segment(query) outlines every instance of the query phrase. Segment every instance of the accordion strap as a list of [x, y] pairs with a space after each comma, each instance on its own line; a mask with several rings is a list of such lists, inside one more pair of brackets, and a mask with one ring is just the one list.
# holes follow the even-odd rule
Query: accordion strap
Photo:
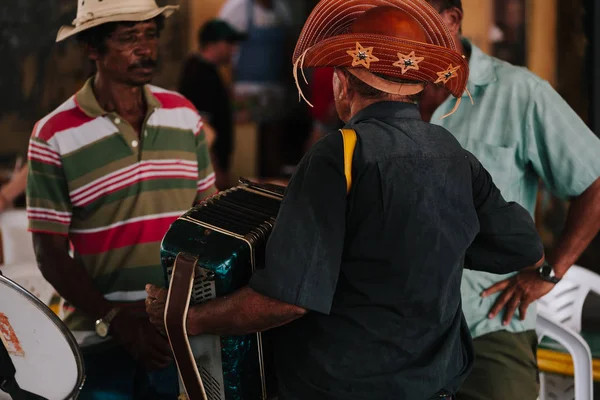
[[355, 130], [349, 129], [340, 129], [342, 134], [344, 151], [344, 171], [346, 179], [347, 193], [349, 193], [351, 188], [352, 182], [352, 168], [353, 156], [357, 140], [357, 135]]
[[180, 252], [175, 261], [172, 272], [172, 276], [167, 298], [164, 318], [167, 336], [171, 346], [184, 389], [189, 399], [207, 400], [207, 396], [201, 379], [187, 335], [187, 317], [195, 276], [196, 259], [189, 255]]

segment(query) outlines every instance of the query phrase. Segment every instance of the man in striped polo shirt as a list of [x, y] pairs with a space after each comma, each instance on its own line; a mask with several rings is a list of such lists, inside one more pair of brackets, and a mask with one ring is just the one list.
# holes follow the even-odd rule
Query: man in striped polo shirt
[[[164, 20], [176, 7], [157, 7], [155, 0], [87, 1], [78, 2], [78, 16], [73, 26], [60, 28], [57, 41], [76, 35], [97, 71], [81, 90], [35, 125], [29, 145], [29, 171], [27, 193], [29, 223], [39, 266], [45, 277], [69, 303], [65, 320], [83, 348], [87, 379], [80, 399], [176, 398], [178, 393], [176, 372], [168, 343], [149, 322], [143, 306], [145, 283], [164, 284], [164, 278], [160, 263], [160, 243], [170, 224], [195, 203], [215, 194], [215, 179], [199, 115], [189, 101], [180, 94], [149, 85], [155, 71], [159, 36]], [[71, 246], [74, 254], [73, 258], [68, 254]]]

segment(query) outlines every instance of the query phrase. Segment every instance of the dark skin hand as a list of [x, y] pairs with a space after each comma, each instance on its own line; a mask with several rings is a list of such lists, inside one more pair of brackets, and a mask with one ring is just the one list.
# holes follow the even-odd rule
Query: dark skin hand
[[[69, 256], [69, 242], [67, 237], [49, 234], [33, 233], [34, 248], [40, 269], [45, 279], [52, 284], [59, 294], [72, 305], [85, 313], [95, 320], [103, 317], [117, 305], [109, 301], [98, 291], [84, 268]], [[171, 349], [166, 339], [151, 324], [143, 307], [143, 302], [136, 305], [122, 307], [111, 323], [110, 334], [126, 348], [134, 358], [149, 370], [163, 368], [167, 366], [172, 359]]]
[[[598, 179], [583, 193], [571, 202], [564, 230], [557, 241], [557, 245], [548, 257], [548, 262], [554, 266], [556, 276], [562, 278], [567, 271], [577, 260], [600, 230], [600, 179]], [[482, 297], [487, 297], [496, 293], [504, 291], [490, 311], [489, 318], [495, 318], [502, 309], [506, 307], [505, 314], [503, 320], [504, 324], [508, 324], [512, 318], [518, 305], [521, 320], [525, 319], [527, 307], [532, 303], [550, 292], [555, 285], [541, 279], [537, 271], [533, 269], [526, 269], [514, 277], [495, 284], [482, 293]]]
[[[264, 331], [284, 325], [302, 317], [308, 310], [264, 296], [247, 287], [246, 287], [230, 295], [219, 298], [188, 309], [187, 331], [190, 336], [205, 334], [235, 336]], [[165, 332], [164, 319], [165, 307], [168, 291], [153, 285], [147, 285], [146, 290], [148, 294], [146, 301], [146, 309], [151, 321], [161, 332]]]
[[497, 283], [482, 293], [482, 297], [488, 297], [501, 291], [503, 292], [498, 298], [491, 310], [488, 316], [490, 319], [495, 318], [502, 309], [505, 308], [503, 320], [503, 324], [506, 325], [511, 321], [518, 307], [519, 315], [521, 320], [525, 320], [528, 307], [535, 301], [548, 293], [554, 288], [554, 284], [545, 281], [541, 279], [538, 271], [543, 262], [543, 258], [542, 261], [531, 267], [525, 269], [512, 278]]

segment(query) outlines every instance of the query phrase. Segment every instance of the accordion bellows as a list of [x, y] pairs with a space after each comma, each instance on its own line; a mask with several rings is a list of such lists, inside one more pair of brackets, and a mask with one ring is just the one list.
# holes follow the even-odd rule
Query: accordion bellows
[[[194, 272], [189, 274], [193, 282], [189, 296], [189, 305], [193, 306], [233, 292], [247, 285], [254, 271], [264, 267], [265, 246], [274, 225], [285, 188], [273, 185], [260, 185], [241, 179], [239, 186], [220, 193], [191, 209], [173, 223], [163, 240], [161, 248], [161, 258], [167, 286], [174, 285], [176, 280], [171, 278], [176, 260], [183, 255], [194, 264]], [[187, 393], [192, 386], [200, 387], [206, 400], [265, 400], [276, 393], [275, 375], [272, 371], [267, 332], [236, 337], [204, 335], [186, 338], [189, 345], [177, 348], [174, 344], [173, 337], [169, 337], [180, 372], [181, 384]], [[185, 373], [182, 366], [193, 356], [196, 371]], [[179, 295], [187, 290], [186, 283], [169, 291]], [[188, 393], [190, 398], [196, 398]]]

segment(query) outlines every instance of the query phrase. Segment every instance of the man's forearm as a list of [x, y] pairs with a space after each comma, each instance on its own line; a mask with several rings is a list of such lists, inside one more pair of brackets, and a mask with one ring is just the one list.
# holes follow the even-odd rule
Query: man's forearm
[[221, 297], [190, 309], [188, 314], [187, 331], [192, 336], [203, 334], [234, 336], [263, 331], [287, 324], [303, 316], [308, 311], [294, 305], [289, 304], [261, 295], [250, 288], [246, 287], [229, 296]]
[[600, 179], [595, 182], [583, 193], [571, 202], [564, 229], [558, 239], [554, 248], [547, 257], [549, 262], [554, 266], [556, 275], [562, 277], [571, 266], [576, 263], [578, 259], [597, 234], [600, 229]]
[[[56, 246], [52, 247], [48, 242], [51, 238], [34, 238], [34, 243], [36, 250], [39, 267], [44, 277], [56, 290], [64, 299], [76, 308], [82, 311], [94, 319], [104, 317], [115, 305], [106, 299], [96, 288], [86, 270], [73, 259], [69, 256], [67, 248], [63, 249]], [[51, 236], [49, 235], [39, 235], [42, 236]]]

